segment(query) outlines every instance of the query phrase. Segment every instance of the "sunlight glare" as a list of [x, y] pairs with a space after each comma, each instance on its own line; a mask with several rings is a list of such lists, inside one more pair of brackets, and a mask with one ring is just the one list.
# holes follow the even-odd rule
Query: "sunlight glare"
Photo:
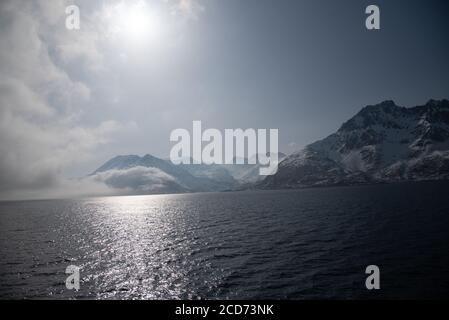
[[163, 36], [163, 25], [161, 17], [155, 8], [149, 6], [146, 2], [142, 1], [134, 3], [127, 3], [123, 1], [114, 7], [112, 14], [109, 14], [110, 18], [111, 29], [113, 33], [119, 36], [119, 40], [124, 42], [142, 45], [144, 44], [160, 42]]

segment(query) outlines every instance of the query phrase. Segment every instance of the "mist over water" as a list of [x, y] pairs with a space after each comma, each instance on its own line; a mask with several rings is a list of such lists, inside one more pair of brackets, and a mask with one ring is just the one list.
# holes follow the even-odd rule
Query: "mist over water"
[[[268, 299], [443, 298], [449, 294], [449, 231], [449, 215], [448, 182], [425, 182], [371, 186], [275, 191], [97, 198], [93, 199], [11, 202], [0, 202], [0, 298], [175, 299]], [[381, 274], [381, 291], [365, 290], [365, 267], [372, 264], [379, 265]], [[81, 290], [76, 292], [65, 289], [65, 268], [70, 265], [81, 266]]]

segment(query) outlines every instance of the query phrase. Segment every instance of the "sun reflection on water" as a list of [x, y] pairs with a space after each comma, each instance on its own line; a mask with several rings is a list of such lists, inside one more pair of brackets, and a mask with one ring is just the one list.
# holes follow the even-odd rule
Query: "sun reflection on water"
[[[157, 299], [169, 297], [176, 297], [195, 298], [195, 292], [189, 292], [189, 279], [193, 270], [198, 268], [201, 261], [191, 257], [193, 248], [198, 237], [194, 235], [196, 223], [190, 219], [195, 216], [195, 207], [181, 208], [175, 204], [184, 196], [172, 195], [162, 195], [160, 196], [137, 196], [102, 198], [87, 200], [84, 205], [89, 208], [85, 217], [85, 234], [82, 238], [87, 239], [83, 245], [83, 251], [89, 253], [80, 258], [86, 262], [82, 265], [88, 275], [83, 281], [93, 283], [99, 290], [99, 298], [114, 298], [122, 296], [130, 296], [142, 299]], [[186, 221], [184, 213], [187, 208], [190, 221]], [[204, 264], [200, 267], [207, 269], [208, 265]]]

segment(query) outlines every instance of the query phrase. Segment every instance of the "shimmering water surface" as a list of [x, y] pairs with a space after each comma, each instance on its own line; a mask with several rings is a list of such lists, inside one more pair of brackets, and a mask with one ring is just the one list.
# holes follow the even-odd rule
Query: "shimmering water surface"
[[[176, 298], [197, 299], [238, 298], [263, 299], [432, 298], [447, 298], [449, 293], [449, 183], [445, 182], [420, 183], [297, 190], [101, 198], [78, 200], [0, 202], [0, 298], [172, 299]], [[81, 288], [78, 293], [65, 289], [65, 268], [71, 264], [81, 267]], [[365, 267], [372, 264], [379, 265], [381, 272], [381, 291], [365, 290]]]

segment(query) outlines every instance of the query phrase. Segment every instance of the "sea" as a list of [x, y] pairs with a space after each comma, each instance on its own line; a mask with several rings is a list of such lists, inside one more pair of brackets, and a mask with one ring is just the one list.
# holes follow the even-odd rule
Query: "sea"
[[[0, 201], [0, 299], [252, 299], [330, 300], [353, 299], [443, 299], [449, 297], [449, 182], [441, 181], [274, 191], [252, 191], [166, 195], [110, 197], [62, 200], [18, 201]], [[380, 288], [369, 290], [366, 285], [367, 266], [378, 266]], [[73, 267], [79, 271], [79, 291], [65, 284], [72, 275]]]

